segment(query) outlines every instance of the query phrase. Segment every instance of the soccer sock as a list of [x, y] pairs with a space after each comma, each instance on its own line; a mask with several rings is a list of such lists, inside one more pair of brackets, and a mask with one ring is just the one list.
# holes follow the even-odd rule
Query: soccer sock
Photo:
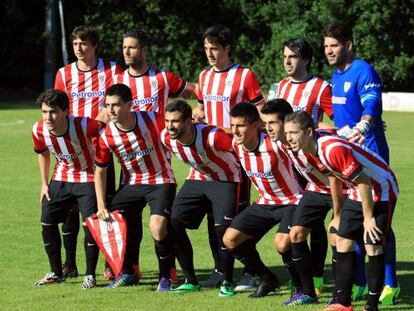
[[384, 280], [384, 254], [373, 256], [368, 256], [369, 261], [368, 262], [368, 286], [369, 290], [367, 300], [367, 305], [373, 308], [377, 308], [379, 299], [381, 292]]
[[137, 245], [136, 256], [132, 263], [135, 265], [139, 265], [139, 261], [140, 247], [142, 241], [143, 235], [143, 230], [142, 215], [142, 211], [138, 216], [136, 224], [137, 225], [136, 230], [136, 235]]
[[84, 246], [86, 258], [86, 270], [85, 275], [94, 275], [95, 277], [97, 263], [98, 261], [99, 253], [99, 249], [88, 227], [87, 226], [83, 226], [84, 232]]
[[74, 267], [76, 264], [77, 239], [80, 227], [79, 212], [76, 208], [74, 211], [71, 210], [62, 225], [62, 237], [63, 243], [65, 250], [66, 255], [65, 264], [70, 267]]
[[393, 288], [398, 287], [397, 275], [396, 270], [396, 244], [395, 235], [391, 227], [386, 237], [384, 246], [385, 264], [385, 276], [384, 285], [388, 285]]
[[325, 261], [328, 247], [328, 243], [327, 232], [322, 222], [319, 226], [315, 226], [312, 230], [310, 235], [311, 239], [310, 244], [312, 263], [313, 269], [313, 277], [323, 277]]
[[154, 239], [154, 242], [155, 250], [158, 260], [160, 277], [164, 277], [170, 279], [171, 258], [174, 258], [169, 236], [167, 235], [164, 239], [159, 241]]
[[214, 223], [214, 219], [212, 215], [208, 214], [207, 219], [207, 223], [209, 242], [210, 249], [213, 257], [214, 263], [214, 270], [222, 272], [223, 268], [220, 261], [220, 257], [219, 253], [220, 245], [217, 236]]
[[61, 248], [61, 240], [58, 225], [42, 225], [42, 233], [45, 250], [48, 256], [51, 269], [57, 276], [62, 276], [62, 271]]
[[302, 283], [300, 278], [295, 268], [295, 265], [292, 258], [292, 251], [290, 248], [289, 250], [285, 252], [280, 254], [282, 257], [283, 262], [289, 273], [291, 277], [293, 287], [301, 287], [302, 289]]
[[337, 255], [337, 251], [336, 246], [332, 245], [331, 244], [332, 254], [332, 273], [334, 281], [334, 283], [332, 295], [333, 298], [336, 298], [336, 271]]
[[223, 280], [228, 282], [229, 283], [233, 283], [234, 258], [232, 253], [226, 248], [223, 242], [223, 237], [225, 232], [228, 227], [227, 226], [223, 226], [219, 225], [221, 226], [215, 226], [215, 229], [220, 249], [219, 248], [220, 262], [222, 263], [223, 269]]
[[306, 241], [298, 243], [292, 243], [292, 259], [297, 273], [300, 277], [303, 293], [311, 297], [316, 297], [313, 281], [312, 264], [312, 260], [310, 251]]
[[354, 248], [356, 255], [356, 272], [353, 283], [361, 287], [367, 286], [366, 285], [365, 262], [365, 257], [366, 253], [365, 251], [365, 247], [362, 241], [356, 241], [354, 244]]
[[251, 241], [247, 241], [233, 249], [229, 249], [237, 259], [241, 262], [247, 267], [249, 271], [253, 271], [253, 273], [258, 275], [262, 281], [266, 281], [275, 279], [276, 277], [264, 264], [261, 259], [260, 256], [255, 247], [255, 244]]
[[352, 286], [356, 270], [355, 265], [356, 267], [355, 251], [345, 253], [337, 252], [336, 275], [336, 292], [337, 302], [345, 306], [350, 306], [351, 302]]
[[126, 221], [127, 227], [126, 247], [123, 266], [122, 271], [123, 274], [134, 274], [135, 272], [133, 265], [136, 264], [138, 257], [138, 251], [139, 223], [139, 219], [136, 213], [130, 212], [125, 211], [124, 216]]

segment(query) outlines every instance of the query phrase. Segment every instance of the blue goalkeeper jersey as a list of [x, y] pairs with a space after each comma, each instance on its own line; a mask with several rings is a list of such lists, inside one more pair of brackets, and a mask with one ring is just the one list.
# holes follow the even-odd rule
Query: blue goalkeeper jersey
[[381, 82], [379, 77], [371, 65], [360, 59], [354, 59], [350, 66], [345, 71], [341, 72], [337, 69], [333, 72], [332, 79], [332, 100], [335, 126], [338, 128], [348, 125], [352, 128], [360, 121], [363, 115], [370, 115], [374, 121], [369, 131], [366, 136], [366, 146], [380, 155], [389, 164], [389, 151], [384, 131], [381, 115], [382, 115]]

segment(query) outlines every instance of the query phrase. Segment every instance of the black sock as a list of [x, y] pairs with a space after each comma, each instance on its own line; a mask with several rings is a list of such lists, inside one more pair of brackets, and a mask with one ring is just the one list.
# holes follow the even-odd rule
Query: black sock
[[385, 265], [384, 254], [374, 256], [369, 256], [367, 282], [369, 291], [367, 299], [367, 305], [372, 308], [377, 308], [379, 299], [384, 281]]
[[292, 250], [290, 249], [284, 253], [279, 253], [282, 257], [283, 262], [289, 273], [292, 281], [292, 285], [295, 287], [299, 287], [302, 288], [302, 283], [300, 278], [295, 268], [295, 265], [292, 259]]
[[226, 226], [220, 226], [222, 225], [214, 227], [216, 232], [219, 244], [220, 250], [219, 248], [220, 262], [222, 263], [223, 273], [223, 280], [228, 282], [229, 283], [233, 283], [234, 258], [233, 254], [226, 248], [223, 242], [223, 237], [225, 232], [228, 227]]
[[83, 225], [84, 231], [84, 246], [86, 258], [86, 270], [85, 275], [94, 275], [95, 277], [97, 263], [99, 255], [99, 249], [88, 227], [84, 226]]
[[159, 268], [160, 277], [164, 277], [170, 279], [171, 259], [174, 259], [173, 251], [171, 243], [168, 234], [163, 240], [159, 241], [154, 239], [154, 241], [155, 251], [157, 256]]
[[313, 274], [314, 277], [323, 277], [325, 261], [328, 247], [328, 240], [326, 230], [323, 223], [318, 226], [312, 229], [310, 236], [310, 246], [312, 262]]
[[220, 253], [219, 255], [220, 248], [220, 244], [216, 234], [215, 225], [214, 219], [212, 215], [208, 214], [207, 219], [207, 223], [209, 242], [210, 249], [213, 257], [214, 263], [214, 269], [221, 272], [224, 270], [220, 261]]
[[262, 281], [266, 281], [271, 280], [277, 277], [265, 266], [260, 257], [260, 256], [255, 247], [255, 244], [250, 241], [246, 241], [240, 245], [235, 248], [230, 250], [236, 258], [241, 262], [251, 271], [258, 275]]
[[51, 269], [57, 276], [62, 276], [62, 271], [61, 248], [61, 240], [58, 225], [42, 225], [42, 233], [44, 245], [49, 261]]
[[139, 219], [137, 215], [137, 211], [125, 211], [123, 214], [125, 218], [127, 226], [126, 248], [125, 252], [124, 261], [122, 269], [122, 274], [134, 274], [135, 272], [133, 265], [137, 263], [138, 255], [138, 242], [140, 222], [139, 223], [140, 217]]
[[198, 281], [195, 272], [193, 258], [193, 249], [190, 241], [186, 232], [185, 225], [179, 221], [172, 219], [171, 223], [173, 230], [172, 235], [174, 238], [175, 254], [186, 278], [186, 282], [196, 285], [198, 284]]
[[70, 267], [74, 267], [76, 264], [77, 239], [80, 227], [79, 212], [76, 207], [75, 209], [70, 211], [67, 216], [62, 226], [62, 237], [66, 255], [65, 264]]
[[298, 243], [292, 243], [292, 257], [295, 267], [296, 271], [300, 277], [302, 284], [302, 289], [304, 294], [312, 297], [316, 297], [313, 281], [312, 264], [312, 260], [310, 251], [306, 241]]
[[336, 271], [337, 253], [336, 246], [332, 245], [331, 244], [332, 254], [332, 272], [334, 283], [333, 291], [332, 294], [332, 298], [336, 298]]
[[352, 287], [356, 269], [356, 252], [349, 252], [345, 253], [337, 252], [336, 275], [336, 295], [338, 303], [339, 303], [345, 306], [350, 306], [351, 304]]
[[142, 215], [142, 211], [137, 217], [136, 222], [136, 226], [135, 230], [137, 245], [135, 256], [135, 257], [132, 264], [135, 265], [139, 265], [139, 261], [140, 247], [142, 241], [143, 235], [143, 230]]

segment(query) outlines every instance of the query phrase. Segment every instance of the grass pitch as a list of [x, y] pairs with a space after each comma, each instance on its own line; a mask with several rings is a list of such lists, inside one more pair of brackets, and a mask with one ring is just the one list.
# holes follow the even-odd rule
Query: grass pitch
[[[41, 236], [39, 195], [40, 183], [36, 155], [33, 151], [31, 136], [32, 125], [40, 116], [40, 112], [30, 105], [11, 105], [0, 103], [0, 212], [1, 218], [0, 237], [0, 310], [47, 310], [51, 309], [68, 310], [84, 310], [88, 309], [105, 310], [125, 309], [154, 310], [281, 310], [283, 301], [289, 297], [289, 293], [285, 286], [276, 294], [260, 299], [250, 300], [246, 294], [239, 294], [231, 298], [218, 298], [218, 290], [203, 290], [199, 293], [178, 296], [166, 293], [162, 294], [156, 292], [157, 280], [157, 264], [147, 222], [149, 216], [147, 208], [144, 214], [144, 237], [141, 247], [141, 257], [140, 261], [143, 277], [141, 284], [135, 287], [110, 290], [105, 288], [107, 282], [102, 278], [103, 262], [101, 255], [98, 267], [98, 288], [84, 291], [80, 288], [83, 277], [68, 280], [65, 284], [40, 288], [33, 287], [32, 282], [42, 277], [49, 269], [48, 261], [43, 248]], [[414, 178], [414, 143], [412, 136], [414, 114], [390, 112], [383, 115], [388, 125], [387, 136], [391, 151], [391, 164], [398, 178], [400, 187], [400, 195], [394, 217], [393, 226], [397, 239], [397, 253], [399, 281], [402, 288], [398, 305], [380, 309], [399, 310], [414, 310], [414, 245], [412, 232], [414, 217], [413, 200]], [[200, 280], [206, 278], [211, 271], [213, 263], [210, 253], [205, 222], [198, 231], [191, 231], [190, 236], [194, 248], [196, 269]], [[274, 249], [272, 241], [276, 229], [272, 229], [258, 245], [259, 251], [265, 263], [275, 271], [283, 283], [287, 281], [288, 277], [280, 257]], [[328, 253], [325, 276], [327, 285], [318, 305], [297, 307], [301, 310], [315, 310], [323, 308], [329, 297], [332, 287], [332, 280], [330, 270], [330, 253]], [[179, 185], [181, 185], [189, 169], [175, 160], [173, 164]], [[79, 272], [85, 271], [82, 232], [79, 238], [77, 259]], [[240, 264], [236, 262], [235, 281], [239, 279], [242, 269]], [[363, 307], [362, 301], [355, 304], [357, 310]]]

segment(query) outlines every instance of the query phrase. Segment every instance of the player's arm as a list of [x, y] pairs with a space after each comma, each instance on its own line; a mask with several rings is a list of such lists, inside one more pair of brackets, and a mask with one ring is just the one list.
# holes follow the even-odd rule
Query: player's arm
[[193, 123], [204, 123], [205, 121], [205, 115], [204, 104], [200, 103], [193, 109], [192, 116]]
[[185, 87], [181, 94], [181, 98], [182, 97], [185, 99], [193, 99], [197, 98], [198, 90], [197, 91], [198, 87], [197, 83], [187, 82]]
[[94, 179], [96, 196], [97, 200], [97, 205], [98, 209], [96, 214], [98, 218], [106, 221], [110, 219], [110, 215], [108, 209], [107, 211], [106, 202], [106, 190], [107, 168], [105, 167], [101, 167], [97, 166], [95, 170]]
[[329, 225], [329, 227], [333, 227], [336, 229], [340, 228], [339, 227], [340, 217], [340, 211], [342, 207], [343, 201], [343, 185], [341, 181], [336, 177], [332, 175], [328, 176], [329, 181], [332, 199], [333, 209], [333, 218]]
[[41, 183], [40, 199], [40, 203], [42, 203], [43, 197], [47, 197], [45, 198], [50, 202], [49, 187], [48, 183], [49, 179], [50, 159], [50, 155], [49, 151], [46, 151], [38, 155], [38, 162], [40, 171]]
[[106, 109], [101, 109], [101, 111], [100, 111], [95, 119], [96, 120], [104, 123], [107, 124], [109, 123], [110, 119], [109, 115]]

